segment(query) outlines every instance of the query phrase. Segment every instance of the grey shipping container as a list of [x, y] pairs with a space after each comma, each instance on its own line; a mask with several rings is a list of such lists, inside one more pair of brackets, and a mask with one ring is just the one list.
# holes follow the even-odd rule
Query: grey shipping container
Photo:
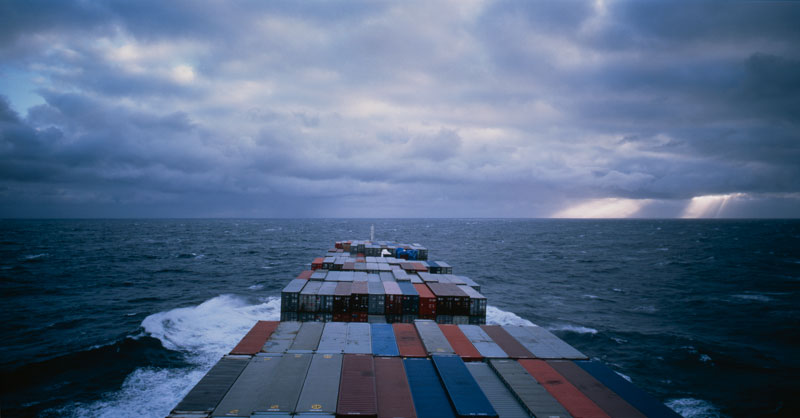
[[265, 396], [264, 392], [268, 382], [274, 374], [274, 370], [283, 354], [261, 354], [252, 358], [212, 414], [213, 417], [249, 417]]
[[379, 274], [368, 274], [367, 277], [367, 281], [370, 282], [381, 282]]
[[528, 418], [531, 416], [504, 384], [487, 363], [479, 362], [465, 362], [466, 366], [500, 417], [505, 418]]
[[267, 383], [264, 390], [265, 396], [254, 409], [254, 412], [276, 412], [291, 413], [295, 410], [306, 376], [312, 358], [312, 354], [298, 354], [286, 354], [282, 356], [274, 370], [272, 377]]
[[403, 282], [398, 282], [398, 285], [402, 293], [402, 314], [419, 314], [419, 293], [409, 281], [405, 281]]
[[337, 282], [327, 282], [323, 282], [323, 283], [318, 292], [319, 298], [319, 312], [328, 313], [333, 313], [333, 302], [336, 288], [338, 284]]
[[477, 316], [486, 315], [487, 300], [486, 297], [470, 286], [464, 285], [457, 286], [465, 293], [469, 296], [469, 315], [473, 316]]
[[380, 272], [379, 275], [380, 280], [384, 282], [389, 282], [396, 281], [395, 276], [390, 272]]
[[320, 322], [303, 322], [293, 342], [288, 351], [290, 353], [310, 353], [317, 349], [324, 327], [324, 323]]
[[553, 418], [564, 418], [572, 416], [549, 394], [546, 389], [542, 386], [515, 360], [493, 359], [489, 361], [490, 365], [530, 413], [537, 417], [542, 416]]
[[379, 281], [368, 281], [369, 301], [369, 306], [368, 313], [374, 315], [383, 315], [385, 312], [385, 292], [383, 284]]
[[538, 358], [549, 359], [586, 359], [586, 356], [542, 327], [536, 326], [504, 326], [503, 328]]
[[301, 322], [290, 321], [292, 322], [281, 322], [264, 345], [261, 351], [269, 353], [282, 353], [289, 349], [297, 334], [301, 326]]
[[347, 323], [347, 338], [344, 352], [348, 354], [372, 354], [370, 324], [368, 323]]
[[467, 285], [473, 288], [477, 291], [480, 292], [481, 290], [481, 286], [476, 282], [470, 278], [465, 276], [456, 276], [460, 279]]
[[328, 270], [317, 270], [312, 273], [312, 274], [309, 279], [311, 281], [323, 281], [327, 278]]
[[313, 354], [313, 358], [307, 373], [304, 385], [295, 409], [295, 413], [307, 413], [309, 412], [335, 414], [339, 390], [339, 383], [342, 365], [342, 354]]
[[180, 413], [201, 413], [210, 414], [217, 406], [246, 366], [249, 364], [250, 356], [228, 355], [219, 360], [199, 382], [194, 387], [173, 410], [173, 414]]
[[294, 279], [282, 290], [281, 297], [281, 312], [294, 312], [298, 311], [299, 305], [299, 294], [308, 281], [301, 279]]
[[324, 282], [309, 281], [300, 293], [300, 301], [299, 312], [317, 312], [319, 309], [319, 297], [318, 293]]
[[499, 345], [495, 343], [487, 333], [477, 325], [459, 325], [459, 327], [464, 334], [483, 357], [490, 358], [508, 358], [508, 356]]
[[317, 350], [318, 353], [343, 353], [346, 345], [347, 329], [347, 323], [339, 322], [327, 322], [324, 327]]
[[455, 354], [453, 349], [437, 324], [437, 323], [431, 320], [416, 320], [414, 323], [416, 327], [424, 346], [429, 354]]

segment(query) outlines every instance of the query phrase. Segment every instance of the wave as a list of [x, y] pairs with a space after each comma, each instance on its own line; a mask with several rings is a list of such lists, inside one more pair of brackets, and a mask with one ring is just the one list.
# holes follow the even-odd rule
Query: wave
[[762, 302], [769, 302], [773, 300], [771, 297], [761, 294], [736, 294], [731, 297], [743, 300]]
[[512, 312], [502, 310], [494, 306], [489, 305], [487, 308], [487, 324], [498, 325], [524, 325], [531, 326], [536, 325], [525, 319], [520, 317]]
[[47, 253], [42, 253], [38, 254], [35, 254], [23, 256], [22, 259], [25, 262], [36, 262], [41, 261], [49, 256], [49, 254]]
[[559, 325], [551, 327], [548, 327], [548, 330], [553, 331], [564, 331], [576, 333], [581, 334], [597, 334], [598, 330], [596, 329], [582, 326], [578, 326], [566, 324], [564, 325]]
[[714, 405], [707, 401], [693, 398], [679, 398], [666, 401], [666, 405], [670, 408], [685, 418], [717, 418], [721, 416], [720, 412]]

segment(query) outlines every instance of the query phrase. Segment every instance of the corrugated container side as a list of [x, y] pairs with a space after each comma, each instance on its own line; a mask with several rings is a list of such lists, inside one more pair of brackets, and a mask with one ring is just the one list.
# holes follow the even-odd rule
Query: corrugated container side
[[258, 353], [271, 335], [276, 329], [279, 323], [278, 321], [258, 321], [229, 354], [252, 355]]
[[429, 320], [416, 320], [414, 324], [426, 350], [430, 354], [454, 354], [454, 350], [452, 348], [436, 322]]
[[483, 359], [483, 357], [480, 353], [467, 338], [459, 328], [457, 325], [439, 324], [440, 328], [455, 352], [458, 355], [465, 361], [479, 361]]
[[376, 356], [400, 356], [399, 351], [395, 339], [393, 329], [391, 324], [371, 324], [372, 354]]
[[466, 366], [500, 417], [507, 418], [528, 418], [531, 416], [523, 406], [519, 402], [489, 366], [489, 365], [483, 362], [469, 362]]
[[353, 282], [351, 293], [351, 311], [356, 312], [360, 312], [367, 313], [369, 308], [369, 294], [368, 283], [364, 281], [360, 281], [358, 282]]
[[463, 324], [458, 326], [467, 338], [484, 357], [489, 358], [508, 358], [508, 354], [497, 344], [490, 337], [480, 326], [474, 325], [465, 325]]
[[435, 319], [436, 313], [436, 297], [425, 284], [413, 284], [419, 295], [419, 314], [422, 319]]
[[537, 326], [533, 326], [529, 327], [525, 327], [525, 329], [540, 341], [551, 347], [557, 356], [554, 358], [567, 359], [587, 359], [587, 357], [576, 349], [565, 342], [544, 328]]
[[212, 414], [213, 417], [249, 417], [265, 396], [266, 383], [274, 376], [273, 372], [283, 354], [270, 354], [253, 357], [233, 384]]
[[536, 337], [528, 330], [529, 326], [508, 325], [504, 325], [503, 328], [505, 330], [533, 354], [536, 358], [551, 359], [555, 359], [560, 357], [555, 350]]
[[340, 322], [330, 322], [325, 324], [323, 331], [317, 350], [318, 353], [343, 353], [346, 345], [347, 329], [347, 324]]
[[419, 294], [413, 285], [409, 282], [398, 282], [398, 285], [402, 293], [402, 314], [418, 314], [419, 308]]
[[416, 413], [418, 418], [454, 418], [455, 416], [448, 397], [439, 377], [430, 359], [426, 358], [406, 358], [403, 361], [415, 408]]
[[352, 286], [352, 282], [338, 282], [335, 292], [334, 297], [333, 313], [341, 315], [348, 314], [351, 312], [350, 305]]
[[319, 297], [319, 312], [326, 313], [333, 313], [333, 305], [336, 287], [338, 286], [338, 282], [324, 282], [320, 289], [318, 293]]
[[369, 298], [369, 314], [378, 315], [383, 315], [385, 312], [385, 301], [386, 297], [384, 288], [383, 284], [379, 281], [372, 281], [368, 282]]
[[400, 355], [404, 357], [427, 357], [427, 352], [417, 332], [416, 327], [412, 324], [396, 323], [392, 325], [396, 341]]
[[265, 396], [254, 409], [254, 412], [275, 412], [292, 413], [296, 406], [312, 358], [312, 354], [286, 354], [281, 357], [273, 372], [272, 378], [266, 383], [264, 391]]
[[340, 381], [342, 362], [342, 354], [314, 354], [299, 398], [294, 412], [298, 414], [313, 412], [319, 414], [335, 414], [339, 390], [338, 382]]
[[378, 417], [397, 418], [416, 418], [413, 401], [403, 363], [402, 359], [398, 357], [373, 357], [374, 364], [377, 400], [378, 412]]
[[347, 323], [347, 340], [345, 348], [345, 353], [350, 354], [372, 354], [371, 341], [371, 326], [367, 323]]
[[551, 367], [543, 360], [522, 359], [518, 361], [523, 367], [530, 374], [571, 414], [575, 417], [598, 418], [611, 418], [600, 407], [588, 398]]
[[568, 360], [550, 360], [546, 362], [560, 374], [585, 395], [594, 402], [608, 414], [613, 417], [645, 418], [645, 415], [632, 406], [618, 395], [605, 386], [580, 367]]
[[582, 368], [607, 387], [623, 398], [623, 399], [648, 417], [665, 418], [676, 418], [681, 416], [679, 415], [645, 392], [623, 378], [602, 363], [594, 361], [575, 361], [575, 364]]
[[466, 285], [458, 285], [459, 289], [461, 290], [469, 296], [469, 310], [471, 316], [475, 316], [486, 315], [486, 311], [487, 301], [486, 297], [471, 287]]
[[454, 408], [459, 416], [473, 416], [498, 417], [497, 413], [465, 365], [461, 358], [455, 355], [434, 355], [432, 359]]
[[345, 354], [343, 357], [341, 377], [339, 387], [339, 394], [337, 408], [337, 416], [377, 417], [377, 401], [375, 389], [375, 383], [373, 359], [371, 355], [365, 355]]
[[281, 312], [294, 312], [298, 311], [299, 305], [299, 295], [308, 280], [296, 279], [291, 281], [282, 291], [281, 296]]
[[386, 297], [385, 302], [385, 310], [386, 314], [402, 314], [402, 292], [399, 287], [397, 282], [383, 282]]
[[562, 405], [557, 402], [516, 360], [508, 360], [494, 359], [489, 361], [490, 366], [496, 371], [498, 375], [510, 389], [531, 414], [537, 417], [542, 416], [556, 418], [566, 418], [571, 416]]
[[260, 351], [270, 353], [282, 353], [289, 349], [301, 326], [301, 322], [289, 321], [291, 322], [281, 322], [262, 348]]
[[499, 347], [511, 358], [524, 359], [529, 359], [534, 358], [534, 355], [521, 344], [512, 336], [499, 325], [484, 325], [480, 327]]
[[318, 293], [323, 283], [318, 281], [309, 281], [300, 293], [300, 303], [299, 312], [317, 312], [319, 309], [319, 297]]
[[173, 413], [182, 412], [200, 412], [211, 413], [217, 406], [232, 385], [247, 365], [250, 359], [245, 356], [225, 356], [216, 363], [183, 399], [173, 410]]
[[302, 325], [289, 349], [289, 352], [311, 352], [317, 349], [324, 327], [324, 323], [320, 322], [304, 322]]

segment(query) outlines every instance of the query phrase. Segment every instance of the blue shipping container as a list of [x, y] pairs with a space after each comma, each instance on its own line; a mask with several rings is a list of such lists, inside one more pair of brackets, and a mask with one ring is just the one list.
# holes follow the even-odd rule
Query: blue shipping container
[[645, 392], [623, 378], [602, 363], [594, 361], [575, 361], [575, 363], [630, 404], [648, 417], [669, 418], [678, 418], [681, 416], [673, 411], [650, 395]]
[[411, 391], [414, 405], [418, 418], [454, 418], [455, 416], [446, 393], [430, 359], [426, 358], [405, 358], [404, 361], [405, 370]]
[[378, 356], [399, 356], [399, 351], [396, 343], [392, 325], [390, 324], [372, 323], [371, 326], [372, 350], [373, 355]]
[[458, 416], [463, 417], [481, 416], [490, 417], [497, 417], [498, 415], [476, 381], [465, 365], [461, 358], [456, 355], [434, 355], [432, 358], [435, 365]]

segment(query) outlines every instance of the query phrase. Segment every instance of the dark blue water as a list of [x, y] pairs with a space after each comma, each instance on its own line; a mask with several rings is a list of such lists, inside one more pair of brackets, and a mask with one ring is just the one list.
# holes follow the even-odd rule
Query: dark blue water
[[586, 354], [603, 361], [686, 416], [799, 416], [800, 326], [800, 221], [579, 220], [58, 220], [54, 221], [0, 221], [0, 257], [2, 416], [164, 416], [220, 356], [231, 348], [257, 319], [277, 319], [279, 305], [276, 298], [284, 284], [337, 240], [368, 238], [370, 224], [375, 224], [377, 239], [422, 243], [430, 249], [431, 259], [448, 261], [457, 273], [479, 280], [490, 302], [489, 320], [498, 323], [532, 322], [548, 328]]

